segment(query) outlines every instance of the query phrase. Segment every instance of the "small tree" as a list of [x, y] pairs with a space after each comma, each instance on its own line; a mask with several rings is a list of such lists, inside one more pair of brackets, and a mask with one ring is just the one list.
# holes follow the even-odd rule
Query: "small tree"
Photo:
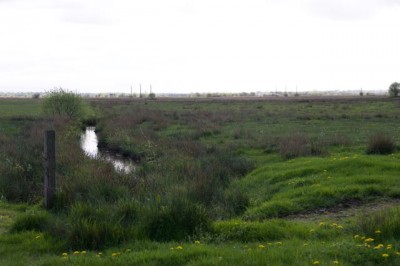
[[397, 97], [399, 93], [400, 89], [400, 83], [396, 82], [392, 83], [389, 87], [389, 96], [393, 97]]
[[156, 97], [155, 93], [150, 93], [148, 97], [150, 97], [148, 98], [154, 100]]
[[86, 110], [85, 104], [80, 96], [72, 92], [65, 90], [61, 88], [56, 88], [48, 93], [46, 97], [43, 102], [43, 106], [42, 107], [45, 114], [54, 115], [66, 116], [73, 119], [83, 118], [85, 114]]

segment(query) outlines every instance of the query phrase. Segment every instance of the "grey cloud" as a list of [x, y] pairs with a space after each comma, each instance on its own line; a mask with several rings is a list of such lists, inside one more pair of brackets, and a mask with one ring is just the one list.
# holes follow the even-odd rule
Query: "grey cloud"
[[313, 13], [320, 16], [331, 19], [346, 20], [356, 20], [368, 18], [374, 16], [378, 10], [379, 6], [377, 6], [375, 0], [362, 0], [364, 1], [356, 0], [344, 0], [326, 1], [310, 0], [308, 4], [307, 8]]
[[382, 0], [382, 2], [381, 0], [382, 4], [391, 5], [400, 5], [400, 0]]
[[76, 11], [68, 12], [64, 12], [61, 18], [64, 21], [72, 23], [87, 24], [94, 24], [105, 25], [113, 23], [113, 19], [103, 14], [98, 13], [89, 11], [87, 10], [78, 10]]
[[84, 1], [59, 1], [53, 4], [53, 8], [57, 8], [60, 12], [61, 16], [60, 15], [61, 20], [72, 23], [85, 24], [109, 24], [113, 22], [113, 19], [108, 14], [111, 12], [107, 12], [108, 7], [113, 4], [108, 4], [104, 1], [98, 1], [94, 4], [91, 5]]
[[335, 20], [358, 20], [367, 19], [376, 15], [384, 8], [388, 8], [396, 6], [400, 6], [400, 0], [330, 0], [264, 0], [268, 3], [280, 4], [284, 5], [300, 7], [315, 16]]

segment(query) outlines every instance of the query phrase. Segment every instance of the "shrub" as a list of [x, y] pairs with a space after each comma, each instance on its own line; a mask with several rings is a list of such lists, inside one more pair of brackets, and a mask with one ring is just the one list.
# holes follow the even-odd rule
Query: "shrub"
[[279, 142], [279, 152], [283, 157], [288, 159], [297, 157], [301, 156], [305, 156], [310, 154], [309, 141], [308, 137], [302, 134], [292, 134], [294, 135], [289, 135], [285, 137], [282, 137]]
[[188, 237], [194, 236], [197, 233], [208, 231], [210, 227], [210, 221], [205, 209], [203, 207], [194, 204], [184, 199], [176, 199], [166, 206], [157, 206], [156, 208], [148, 210], [147, 216], [143, 222], [144, 222], [143, 230], [146, 236], [152, 240], [161, 241], [182, 240]]
[[400, 89], [400, 83], [396, 82], [392, 83], [389, 87], [389, 96], [393, 97], [397, 97], [399, 93]]
[[42, 107], [45, 114], [53, 115], [66, 116], [72, 119], [83, 118], [88, 110], [86, 105], [83, 101], [80, 96], [72, 92], [59, 88], [49, 92], [49, 93], [46, 97], [43, 102], [43, 106]]
[[26, 214], [25, 214], [17, 218], [11, 228], [11, 232], [32, 231], [37, 231], [41, 232], [45, 231], [48, 227], [50, 223], [51, 218], [50, 215], [45, 212], [34, 212]]
[[326, 153], [326, 141], [319, 138], [310, 139], [307, 135], [297, 133], [280, 138], [279, 143], [279, 152], [281, 156], [287, 159], [291, 159], [296, 157], [305, 156], [316, 156], [321, 155]]
[[382, 133], [378, 133], [370, 137], [368, 144], [367, 151], [368, 154], [390, 154], [394, 152], [395, 148], [395, 144], [393, 140], [388, 136]]
[[242, 190], [236, 189], [237, 190], [227, 192], [225, 196], [225, 204], [228, 210], [235, 216], [243, 214], [250, 205], [250, 200], [247, 194], [245, 194]]
[[42, 156], [43, 148], [42, 144], [44, 123], [38, 121], [27, 126], [22, 127], [22, 130], [11, 138], [0, 135], [2, 142], [0, 148], [0, 195], [2, 195], [8, 200], [14, 202], [26, 202], [33, 203], [38, 201], [43, 196], [43, 161]]
[[68, 245], [74, 248], [83, 248], [98, 249], [113, 245], [117, 245], [126, 240], [132, 239], [136, 236], [135, 231], [138, 219], [138, 206], [136, 202], [122, 201], [114, 205], [108, 205], [100, 204], [100, 205], [84, 203], [79, 202], [73, 205], [68, 218], [70, 226], [68, 237]]
[[[400, 210], [399, 206], [394, 208], [389, 208], [372, 213], [368, 213], [358, 216], [356, 220], [356, 224], [355, 233], [379, 239], [381, 240], [393, 238], [400, 241]], [[379, 230], [379, 233], [375, 232]]]
[[343, 134], [337, 133], [336, 133], [328, 139], [328, 141], [329, 145], [336, 146], [349, 146], [352, 144], [352, 140], [347, 136]]

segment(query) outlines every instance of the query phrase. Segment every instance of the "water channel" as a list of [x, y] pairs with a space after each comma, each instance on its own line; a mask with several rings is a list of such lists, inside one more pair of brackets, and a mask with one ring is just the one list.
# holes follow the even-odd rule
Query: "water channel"
[[109, 153], [105, 151], [100, 151], [98, 147], [98, 138], [95, 132], [95, 127], [87, 127], [85, 131], [81, 136], [81, 147], [85, 154], [89, 157], [93, 159], [97, 159], [104, 160], [113, 164], [115, 170], [119, 172], [128, 173], [132, 172], [134, 169], [134, 164], [129, 160], [125, 159], [119, 155]]

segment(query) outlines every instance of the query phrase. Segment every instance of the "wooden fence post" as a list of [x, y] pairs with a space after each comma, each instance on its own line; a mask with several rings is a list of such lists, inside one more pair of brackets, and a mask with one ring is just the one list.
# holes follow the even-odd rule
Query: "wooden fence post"
[[44, 141], [45, 166], [44, 192], [44, 204], [47, 209], [51, 208], [53, 203], [55, 189], [56, 185], [55, 174], [56, 167], [55, 152], [55, 130], [50, 130], [46, 131], [45, 130]]

